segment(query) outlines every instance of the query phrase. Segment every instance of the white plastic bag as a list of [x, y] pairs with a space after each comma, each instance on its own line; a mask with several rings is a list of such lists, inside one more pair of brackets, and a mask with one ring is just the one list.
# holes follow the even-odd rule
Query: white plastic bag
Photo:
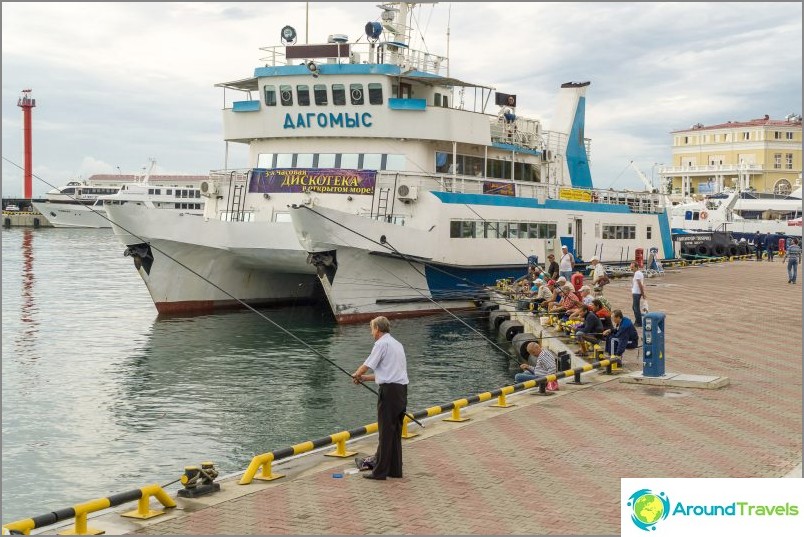
[[642, 314], [646, 314], [649, 313], [649, 304], [647, 300], [648, 299], [642, 298], [640, 302], [640, 310]]

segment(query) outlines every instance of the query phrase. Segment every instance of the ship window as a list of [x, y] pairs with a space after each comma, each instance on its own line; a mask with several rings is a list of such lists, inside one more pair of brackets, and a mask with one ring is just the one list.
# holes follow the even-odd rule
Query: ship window
[[298, 168], [311, 168], [313, 165], [313, 154], [298, 154], [295, 167]]
[[332, 97], [333, 105], [341, 106], [346, 104], [345, 90], [345, 86], [342, 84], [333, 84], [332, 89]]
[[298, 106], [310, 106], [310, 100], [309, 85], [297, 85], [297, 90]]
[[293, 154], [284, 154], [276, 154], [276, 168], [291, 168], [293, 165]]
[[168, 195], [172, 195], [173, 192], [172, 189], [167, 189], [166, 194]]
[[196, 190], [195, 192], [195, 196], [196, 198], [200, 198], [201, 196], [201, 194], [200, 190]]
[[264, 88], [264, 97], [266, 106], [276, 106], [277, 102], [276, 97], [276, 89], [274, 85], [266, 85]]
[[155, 189], [151, 188], [147, 190], [149, 195], [153, 195], [154, 194], [154, 190]]
[[448, 108], [446, 107], [450, 106], [448, 104], [448, 96], [446, 95], [444, 95], [442, 99], [442, 107]]
[[349, 169], [358, 169], [359, 163], [359, 154], [342, 154], [341, 157], [340, 168]]
[[364, 104], [363, 88], [363, 84], [350, 84], [350, 89], [351, 105], [360, 105]]
[[266, 154], [259, 154], [258, 157], [257, 168], [272, 168], [275, 166], [274, 161], [276, 156], [272, 153], [268, 153]]
[[280, 92], [281, 104], [284, 106], [289, 106], [293, 105], [293, 99], [292, 90], [291, 86], [287, 85], [280, 85]]
[[328, 105], [327, 90], [327, 86], [323, 84], [315, 84], [314, 87], [314, 97], [316, 105]]
[[439, 93], [435, 93], [434, 96], [434, 106], [439, 107], [441, 106], [441, 99], [442, 95]]
[[75, 193], [75, 189], [73, 188], [66, 188], [61, 191], [62, 194], [73, 194]]
[[318, 168], [335, 168], [336, 160], [336, 154], [318, 154]]
[[369, 104], [376, 105], [383, 104], [382, 84], [378, 83], [369, 83], [368, 88]]
[[386, 163], [384, 169], [394, 171], [405, 171], [406, 167], [406, 159], [405, 155], [397, 155], [389, 154], [386, 159]]
[[652, 239], [652, 226], [647, 226], [646, 229], [646, 237], [648, 240]]
[[363, 160], [362, 169], [374, 170], [378, 170], [382, 169], [382, 154], [364, 154]]

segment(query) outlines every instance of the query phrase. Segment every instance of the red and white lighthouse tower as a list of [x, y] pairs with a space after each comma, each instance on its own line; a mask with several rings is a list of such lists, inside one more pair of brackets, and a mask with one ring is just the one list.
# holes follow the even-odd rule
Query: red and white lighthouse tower
[[18, 99], [18, 106], [22, 108], [24, 121], [24, 199], [32, 199], [32, 123], [31, 119], [32, 109], [35, 105], [35, 99], [31, 98], [31, 89], [22, 90], [23, 96]]

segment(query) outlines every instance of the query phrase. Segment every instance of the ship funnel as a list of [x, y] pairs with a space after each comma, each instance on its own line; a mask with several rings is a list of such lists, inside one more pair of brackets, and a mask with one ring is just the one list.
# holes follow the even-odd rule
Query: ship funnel
[[587, 188], [593, 188], [585, 142], [585, 94], [590, 82], [586, 82], [570, 82], [562, 84], [557, 109], [553, 117], [551, 130], [566, 136], [566, 145], [564, 149], [565, 159], [565, 171], [569, 176], [574, 187]]

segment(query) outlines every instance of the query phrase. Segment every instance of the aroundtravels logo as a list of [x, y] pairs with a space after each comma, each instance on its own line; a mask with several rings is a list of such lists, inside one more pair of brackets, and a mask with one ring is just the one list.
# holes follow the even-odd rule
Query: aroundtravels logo
[[663, 491], [657, 494], [649, 489], [641, 489], [630, 496], [627, 504], [631, 509], [631, 520], [637, 527], [645, 531], [654, 530], [656, 529], [655, 525], [662, 520], [666, 519], [670, 511], [670, 501]]

